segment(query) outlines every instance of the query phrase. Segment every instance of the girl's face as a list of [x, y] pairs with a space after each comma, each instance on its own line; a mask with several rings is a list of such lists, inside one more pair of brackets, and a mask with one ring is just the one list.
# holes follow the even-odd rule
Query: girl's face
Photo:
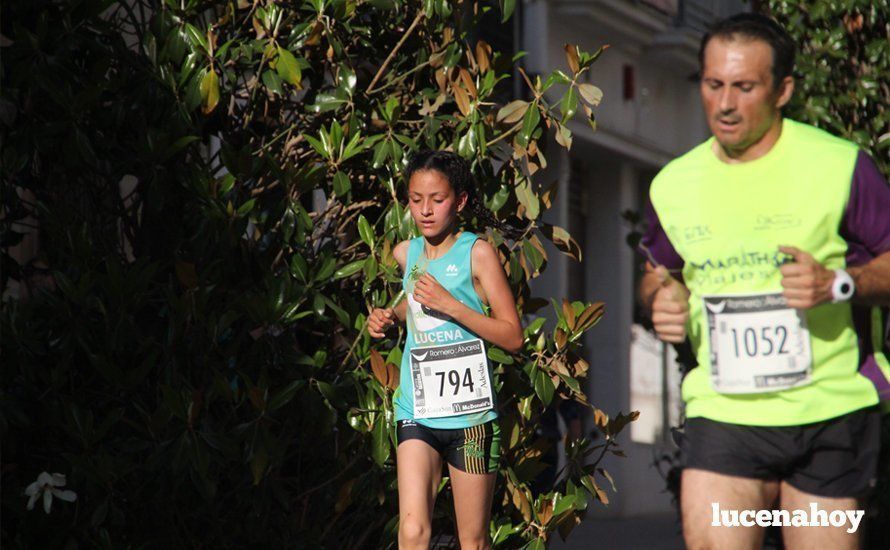
[[411, 176], [408, 186], [408, 203], [411, 214], [422, 235], [427, 238], [433, 238], [442, 236], [453, 228], [458, 214], [465, 207], [467, 200], [467, 192], [456, 194], [454, 189], [444, 175], [436, 170], [418, 170]]

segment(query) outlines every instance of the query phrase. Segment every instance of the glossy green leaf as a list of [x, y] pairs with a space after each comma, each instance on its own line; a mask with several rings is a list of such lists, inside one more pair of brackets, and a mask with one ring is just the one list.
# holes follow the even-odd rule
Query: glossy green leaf
[[575, 114], [578, 104], [578, 95], [576, 87], [572, 86], [564, 94], [560, 104], [560, 109], [562, 113], [562, 120], [565, 122], [572, 118]]
[[387, 423], [382, 419], [378, 419], [373, 428], [372, 433], [372, 459], [379, 465], [383, 465], [389, 458], [391, 451], [391, 445], [389, 436]]
[[526, 145], [530, 140], [535, 129], [537, 129], [540, 119], [540, 113], [538, 107], [533, 104], [527, 110], [523, 118], [523, 123], [521, 129], [517, 138], [522, 145]]
[[499, 0], [502, 14], [502, 22], [506, 22], [512, 15], [516, 5], [516, 0]]
[[494, 195], [493, 195], [491, 203], [489, 208], [494, 212], [498, 212], [504, 205], [509, 197], [510, 194], [509, 189], [506, 185], [502, 185]]
[[190, 23], [186, 23], [185, 26], [187, 36], [193, 47], [197, 47], [207, 52], [208, 50], [208, 45], [204, 33]]
[[219, 101], [220, 95], [218, 74], [210, 67], [202, 78], [200, 85], [200, 90], [203, 106], [204, 113], [210, 113], [215, 109]]
[[305, 259], [300, 254], [294, 254], [291, 260], [290, 266], [292, 275], [296, 278], [304, 282], [308, 281], [309, 268]]
[[277, 73], [271, 70], [263, 71], [262, 78], [263, 83], [267, 90], [275, 94], [282, 95], [284, 92], [281, 80]]
[[275, 411], [291, 401], [299, 390], [306, 385], [306, 380], [295, 380], [277, 392], [275, 394], [269, 401], [268, 406], [268, 411]]
[[324, 314], [326, 305], [323, 294], [318, 293], [314, 295], [312, 305], [313, 310], [317, 316], [322, 317]]
[[326, 256], [321, 260], [320, 265], [316, 264], [317, 270], [314, 277], [315, 281], [322, 282], [326, 282], [334, 273], [336, 265], [336, 260], [330, 256]]
[[549, 405], [553, 397], [555, 389], [550, 377], [542, 373], [538, 373], [534, 381], [534, 388], [537, 395], [545, 405]]
[[364, 215], [359, 215], [358, 222], [358, 229], [361, 240], [372, 249], [374, 246], [375, 235], [372, 227]]
[[245, 202], [238, 208], [237, 213], [238, 217], [242, 217], [250, 213], [256, 203], [256, 199], [250, 199]]
[[333, 182], [333, 187], [335, 194], [341, 197], [345, 196], [350, 192], [351, 188], [351, 183], [349, 177], [344, 173], [339, 171], [334, 175]]
[[505, 352], [499, 348], [495, 346], [489, 346], [487, 351], [487, 355], [490, 360], [494, 362], [499, 363], [506, 365], [512, 365], [514, 361], [513, 357], [509, 355]]
[[275, 68], [281, 79], [299, 88], [302, 80], [301, 68], [293, 54], [285, 48], [279, 47], [277, 62]]

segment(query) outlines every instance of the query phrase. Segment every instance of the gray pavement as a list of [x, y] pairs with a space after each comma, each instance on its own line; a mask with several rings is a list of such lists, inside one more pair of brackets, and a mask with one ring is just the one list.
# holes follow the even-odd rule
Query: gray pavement
[[571, 534], [567, 542], [563, 542], [557, 534], [549, 549], [554, 550], [580, 550], [584, 549], [607, 550], [680, 550], [684, 548], [677, 515], [672, 513], [624, 518], [587, 517]]

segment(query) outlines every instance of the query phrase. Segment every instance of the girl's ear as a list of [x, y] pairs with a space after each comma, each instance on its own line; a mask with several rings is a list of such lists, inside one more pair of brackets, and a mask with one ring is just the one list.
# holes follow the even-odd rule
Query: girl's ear
[[457, 195], [457, 212], [461, 212], [467, 204], [468, 200], [468, 192], [464, 191]]

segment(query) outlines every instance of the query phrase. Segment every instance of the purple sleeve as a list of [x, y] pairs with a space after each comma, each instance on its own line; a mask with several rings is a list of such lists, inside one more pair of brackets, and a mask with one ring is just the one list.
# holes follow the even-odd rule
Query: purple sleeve
[[848, 243], [847, 261], [848, 265], [862, 265], [879, 255], [890, 250], [890, 187], [870, 157], [860, 150], [855, 165], [848, 204], [841, 223], [840, 234]]
[[663, 228], [656, 212], [650, 201], [647, 201], [645, 214], [646, 224], [645, 232], [639, 244], [639, 251], [650, 263], [663, 265], [670, 270], [679, 270], [683, 268], [684, 262], [671, 243]]

